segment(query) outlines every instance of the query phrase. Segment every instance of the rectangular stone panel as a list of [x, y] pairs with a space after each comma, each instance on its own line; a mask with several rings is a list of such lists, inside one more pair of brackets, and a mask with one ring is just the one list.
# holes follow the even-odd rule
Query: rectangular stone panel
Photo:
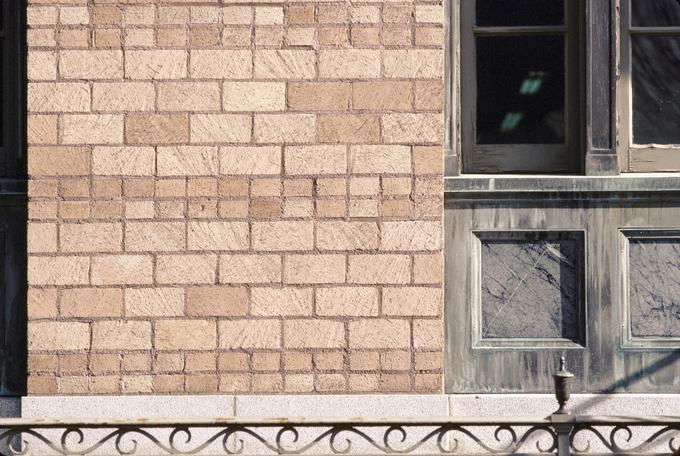
[[479, 319], [478, 340], [541, 339], [563, 340], [582, 343], [584, 333], [583, 252], [583, 233], [579, 232], [480, 232], [476, 233], [479, 240]]
[[628, 238], [628, 304], [630, 335], [634, 338], [680, 338], [680, 233], [655, 233], [650, 231], [645, 233], [633, 233]]

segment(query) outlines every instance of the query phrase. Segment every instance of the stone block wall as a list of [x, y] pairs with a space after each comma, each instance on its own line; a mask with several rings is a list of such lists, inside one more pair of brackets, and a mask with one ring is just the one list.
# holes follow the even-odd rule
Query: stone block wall
[[441, 392], [443, 363], [442, 234], [443, 102], [443, 6], [435, 0], [335, 2], [214, 0], [28, 0], [29, 284], [28, 303], [29, 395], [80, 394], [120, 394]]

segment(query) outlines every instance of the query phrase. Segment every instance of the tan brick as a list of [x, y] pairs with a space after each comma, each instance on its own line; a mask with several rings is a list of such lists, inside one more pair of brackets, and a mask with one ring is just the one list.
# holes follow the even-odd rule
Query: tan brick
[[277, 146], [245, 146], [241, 147], [220, 147], [220, 170], [221, 174], [234, 175], [249, 175], [280, 174], [281, 170], [281, 148]]
[[381, 241], [381, 250], [440, 250], [443, 242], [443, 232], [441, 222], [412, 221], [385, 222], [382, 224]]
[[355, 49], [347, 50], [321, 50], [319, 53], [319, 74], [320, 78], [340, 78], [355, 79], [376, 78], [380, 76], [381, 68], [381, 64], [380, 51], [363, 49], [359, 50]]
[[188, 56], [187, 51], [181, 50], [128, 50], [125, 56], [125, 77], [131, 79], [181, 79], [187, 77], [187, 62]]
[[383, 50], [383, 63], [384, 75], [389, 78], [426, 78], [441, 79], [443, 76], [443, 52], [440, 50], [431, 50], [416, 49], [412, 50]]
[[378, 353], [374, 352], [354, 352], [350, 354], [350, 370], [356, 371], [375, 370], [379, 368], [379, 357]]
[[317, 247], [321, 250], [370, 250], [377, 249], [379, 241], [379, 233], [378, 224], [371, 222], [354, 222], [333, 221], [329, 222], [317, 222]]
[[217, 147], [197, 146], [172, 146], [170, 147], [159, 147], [157, 154], [157, 168], [159, 176], [191, 176], [214, 175], [218, 173], [219, 165]]
[[346, 391], [347, 387], [347, 380], [344, 375], [340, 374], [319, 374], [317, 377], [317, 387], [318, 391], [325, 392], [342, 392]]
[[135, 175], [139, 176], [146, 175], [150, 176], [154, 174], [155, 164], [155, 153], [153, 147], [111, 147], [99, 146], [94, 148], [92, 155], [92, 161], [93, 173], [97, 175]]
[[127, 222], [125, 230], [125, 249], [128, 251], [173, 251], [184, 250], [186, 245], [185, 232], [185, 224], [181, 222]]
[[70, 318], [93, 317], [118, 317], [122, 316], [123, 310], [123, 297], [122, 290], [110, 288], [78, 288], [62, 290], [60, 301], [60, 313], [62, 317]]
[[231, 321], [219, 321], [219, 347], [222, 349], [245, 349], [249, 348], [258, 349], [276, 349], [281, 347], [281, 322], [277, 320], [233, 320]]
[[60, 230], [60, 240], [61, 250], [67, 252], [108, 252], [121, 251], [122, 235], [122, 228], [120, 224], [114, 223], [85, 223], [81, 224], [62, 224]]
[[27, 118], [27, 142], [29, 145], [40, 144], [56, 144], [58, 141], [57, 136], [58, 138], [57, 115], [29, 115]]
[[407, 351], [388, 351], [380, 354], [381, 366], [383, 371], [387, 371], [410, 370], [411, 366], [411, 352]]
[[152, 263], [151, 256], [143, 255], [108, 255], [92, 258], [92, 284], [97, 285], [130, 284], [148, 284], [152, 283]]
[[29, 288], [27, 292], [27, 315], [29, 320], [48, 319], [57, 319], [57, 289], [39, 289]]
[[203, 79], [246, 79], [252, 77], [252, 55], [250, 50], [191, 50], [191, 65], [190, 69], [191, 77]]
[[248, 309], [248, 298], [246, 288], [222, 287], [193, 287], [187, 289], [186, 315], [191, 316], [244, 316]]
[[347, 152], [345, 146], [330, 146], [316, 145], [314, 146], [289, 146], [285, 148], [284, 155], [286, 174], [294, 175], [344, 174], [347, 170]]
[[197, 254], [193, 255], [159, 255], [157, 259], [156, 272], [156, 279], [158, 283], [199, 284], [211, 284], [215, 283], [217, 257], [214, 255], [204, 255]]
[[355, 82], [353, 85], [353, 109], [361, 109], [387, 111], [400, 111], [411, 110], [412, 106], [412, 87], [411, 82], [403, 81], [378, 81], [374, 82]]
[[32, 112], [86, 112], [90, 111], [90, 89], [88, 83], [29, 83], [27, 95], [28, 97], [28, 110]]
[[352, 177], [350, 181], [350, 196], [375, 196], [379, 195], [380, 191], [380, 179], [377, 177]]
[[48, 25], [57, 23], [57, 16], [58, 12], [57, 8], [53, 7], [39, 6], [32, 6], [27, 7], [27, 24], [32, 26], [39, 25]]
[[346, 259], [344, 255], [316, 255], [292, 255], [285, 258], [284, 263], [284, 283], [302, 284], [341, 283], [345, 281]]
[[47, 223], [40, 224], [32, 223], [27, 226], [27, 250], [29, 253], [46, 252], [53, 252], [57, 251], [57, 224]]
[[63, 376], [58, 378], [57, 379], [57, 389], [59, 394], [76, 394], [83, 395], [88, 393], [89, 387], [89, 381], [88, 377], [84, 376]]
[[408, 348], [410, 344], [410, 328], [408, 320], [397, 320], [382, 319], [378, 320], [363, 320], [353, 321], [349, 323], [349, 343], [351, 348], [382, 348], [386, 349], [401, 348]]
[[177, 288], [158, 288], [129, 288], [125, 289], [125, 310], [126, 316], [133, 317], [174, 316], [184, 315], [184, 290]]
[[345, 328], [342, 322], [323, 320], [313, 320], [290, 320], [284, 321], [284, 342], [286, 348], [341, 348], [345, 346]]
[[182, 375], [157, 375], [152, 377], [154, 392], [159, 393], [179, 393], [184, 392], [184, 381], [185, 377]]
[[149, 353], [124, 353], [122, 357], [121, 370], [128, 372], [138, 371], [147, 372], [151, 370], [151, 357]]
[[284, 354], [284, 366], [286, 371], [312, 371], [312, 355], [308, 353], [294, 352], [288, 352]]
[[70, 114], [62, 116], [61, 124], [62, 130], [62, 142], [65, 144], [119, 144], [123, 142], [123, 115], [97, 114]]
[[415, 106], [417, 110], [433, 110], [442, 111], [444, 106], [444, 85], [443, 81], [437, 80], [432, 81], [416, 81], [415, 88]]
[[191, 143], [246, 143], [250, 141], [251, 135], [252, 120], [250, 116], [244, 115], [222, 114], [191, 114]]
[[167, 373], [174, 372], [181, 372], [184, 368], [184, 361], [182, 353], [167, 353], [161, 352], [155, 354], [153, 361], [153, 368], [154, 372], [163, 372]]
[[163, 82], [157, 84], [158, 95], [157, 104], [158, 110], [163, 111], [215, 111], [220, 109], [220, 94], [219, 85], [215, 82]]
[[295, 250], [311, 250], [313, 247], [313, 223], [301, 221], [282, 221], [278, 222], [254, 222], [252, 225], [252, 241], [254, 250], [278, 250], [282, 251]]
[[326, 27], [318, 29], [318, 41], [321, 46], [332, 47], [348, 47], [350, 46], [348, 34], [349, 32], [349, 28], [345, 26], [341, 27]]
[[123, 51], [115, 50], [65, 50], [60, 52], [59, 57], [59, 73], [62, 78], [67, 79], [97, 80], [98, 79], [123, 79]]
[[249, 370], [248, 359], [248, 354], [244, 353], [234, 352], [229, 352], [225, 353], [219, 353], [218, 360], [218, 371], [244, 371]]
[[410, 258], [405, 255], [354, 255], [349, 257], [348, 283], [370, 284], [410, 283]]
[[351, 38], [352, 44], [355, 48], [366, 47], [371, 47], [380, 45], [380, 39], [381, 29], [378, 27], [351, 27]]
[[233, 393], [250, 391], [251, 377], [249, 374], [230, 374], [219, 377], [219, 391], [222, 392]]
[[86, 175], [90, 173], [90, 153], [88, 149], [83, 147], [32, 147], [28, 155], [28, 173], [32, 176], [69, 176]]
[[137, 114], [133, 113], [126, 116], [125, 123], [127, 142], [131, 144], [172, 144], [187, 143], [189, 139], [189, 123], [187, 115], [183, 114]]
[[86, 257], [67, 256], [53, 257], [41, 257], [29, 256], [28, 261], [28, 283], [31, 285], [70, 285], [87, 284], [89, 280], [90, 259]]
[[383, 136], [385, 142], [392, 143], [441, 143], [443, 136], [443, 117], [441, 113], [429, 114], [419, 113], [421, 114], [386, 114], [382, 116]]
[[212, 352], [205, 352], [203, 353], [187, 353], [186, 358], [186, 371], [194, 372], [217, 371], [217, 354]]
[[309, 143], [314, 141], [316, 136], [316, 116], [312, 114], [263, 114], [255, 116], [254, 129], [254, 138], [256, 143]]
[[349, 387], [350, 391], [355, 392], [370, 392], [379, 391], [379, 379], [378, 375], [374, 374], [351, 374], [349, 377]]
[[135, 321], [121, 321], [94, 321], [92, 329], [92, 349], [124, 349], [128, 350], [143, 349], [149, 349], [152, 347], [151, 342], [151, 322]]
[[312, 312], [312, 305], [313, 293], [311, 289], [289, 288], [258, 288], [251, 288], [251, 313], [255, 316], [309, 316]]
[[354, 173], [411, 173], [411, 157], [410, 148], [403, 146], [393, 146], [373, 145], [371, 146], [354, 146], [350, 147], [349, 159], [350, 167], [350, 171]]
[[443, 174], [443, 151], [441, 146], [420, 146], [414, 148], [413, 156], [415, 172], [417, 174]]
[[439, 254], [432, 255], [414, 255], [414, 283], [429, 284], [438, 284], [442, 282], [443, 276], [443, 257]]
[[443, 330], [443, 325], [440, 320], [415, 320], [413, 324], [413, 340], [414, 348], [421, 350], [425, 349], [436, 350], [442, 350], [444, 341]]
[[443, 24], [443, 9], [442, 5], [416, 5], [415, 16], [416, 22], [421, 23], [434, 23]]
[[303, 83], [288, 83], [288, 107], [293, 110], [302, 111], [316, 110], [323, 111], [342, 111], [347, 110], [349, 106], [350, 90], [351, 86], [347, 83], [325, 82], [307, 82]]
[[316, 291], [316, 311], [319, 316], [378, 316], [378, 290], [374, 288], [356, 287], [343, 287], [341, 288], [318, 288]]
[[188, 250], [247, 250], [249, 247], [249, 228], [247, 223], [243, 222], [206, 222], [197, 221], [188, 223]]
[[93, 84], [93, 109], [97, 111], [101, 111], [105, 112], [110, 111], [116, 112], [121, 111], [142, 111], [153, 110], [155, 99], [155, 93], [153, 84], [144, 82], [102, 82]]
[[385, 288], [383, 291], [383, 312], [386, 315], [417, 316], [440, 316], [443, 310], [442, 290], [438, 288], [429, 288], [407, 287], [405, 288]]
[[28, 351], [86, 350], [90, 348], [90, 325], [87, 323], [75, 322], [28, 322]]
[[380, 142], [380, 121], [378, 115], [366, 114], [339, 114], [337, 115], [323, 115], [319, 116], [318, 127], [318, 133], [319, 141], [326, 143], [341, 143], [346, 144], [369, 143], [375, 143]]
[[255, 52], [254, 65], [254, 77], [260, 79], [313, 79], [316, 75], [316, 56], [314, 51], [310, 50], [259, 50]]
[[415, 366], [416, 370], [441, 370], [444, 366], [443, 353], [439, 352], [423, 352], [421, 353], [416, 353], [415, 358]]
[[285, 83], [277, 82], [223, 82], [223, 104], [222, 106], [225, 111], [284, 111], [286, 107], [286, 88]]
[[380, 377], [380, 387], [381, 391], [390, 392], [403, 392], [410, 391], [411, 387], [410, 375], [406, 373], [402, 374], [386, 374], [382, 373]]
[[216, 323], [213, 321], [201, 320], [160, 320], [155, 323], [154, 345], [156, 349], [177, 350], [211, 350], [217, 348], [217, 340]]
[[220, 283], [272, 283], [281, 281], [282, 268], [281, 257], [277, 255], [220, 255]]

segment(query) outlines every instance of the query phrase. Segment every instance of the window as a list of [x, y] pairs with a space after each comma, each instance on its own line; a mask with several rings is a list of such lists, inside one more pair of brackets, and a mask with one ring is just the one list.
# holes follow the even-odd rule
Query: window
[[580, 57], [581, 27], [579, 0], [466, 0], [460, 2], [461, 26], [461, 123], [463, 170], [468, 173], [579, 173], [582, 169]]
[[621, 63], [622, 77], [619, 89], [621, 110], [620, 138], [623, 151], [622, 170], [636, 172], [671, 171], [680, 170], [680, 80], [677, 76], [680, 72], [680, 3], [676, 0], [626, 0], [622, 3]]

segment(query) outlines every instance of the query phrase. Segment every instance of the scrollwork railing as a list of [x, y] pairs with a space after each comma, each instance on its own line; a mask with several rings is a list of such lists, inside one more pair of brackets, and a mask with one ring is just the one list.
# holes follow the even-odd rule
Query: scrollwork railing
[[93, 421], [89, 422], [0, 419], [0, 453], [11, 455], [99, 455], [104, 454], [133, 455], [169, 454], [182, 455], [224, 454], [231, 455], [303, 455], [392, 454], [457, 455], [478, 454], [501, 455], [534, 454], [538, 455], [559, 454], [680, 454], [680, 418], [664, 417], [635, 418], [553, 415], [547, 419], [452, 418], [402, 419], [258, 419], [224, 418], [191, 421], [165, 420]]

